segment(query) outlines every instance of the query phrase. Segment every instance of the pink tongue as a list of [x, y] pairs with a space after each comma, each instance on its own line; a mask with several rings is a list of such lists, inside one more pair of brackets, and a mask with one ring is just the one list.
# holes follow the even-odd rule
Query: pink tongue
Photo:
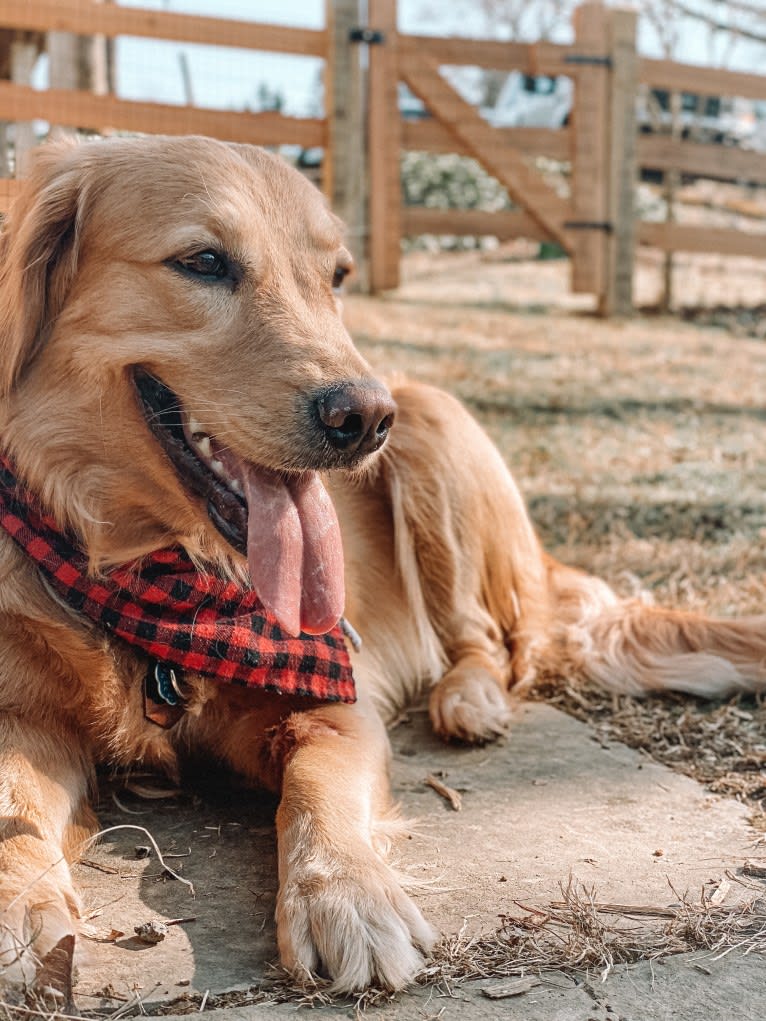
[[277, 476], [247, 464], [242, 481], [248, 506], [248, 562], [252, 583], [262, 602], [274, 615], [283, 629], [294, 636], [301, 631], [314, 634], [324, 633], [335, 625], [343, 612], [344, 603], [343, 554], [339, 527], [334, 507], [316, 472], [308, 473], [289, 485]]

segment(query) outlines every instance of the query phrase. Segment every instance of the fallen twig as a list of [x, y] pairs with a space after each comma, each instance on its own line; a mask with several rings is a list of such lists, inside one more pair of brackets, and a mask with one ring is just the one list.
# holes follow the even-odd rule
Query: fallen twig
[[88, 839], [85, 846], [90, 846], [94, 841], [110, 833], [118, 830], [131, 829], [138, 830], [146, 835], [150, 842], [160, 863], [165, 871], [170, 874], [173, 878], [181, 882], [189, 887], [191, 892], [192, 896], [197, 896], [192, 882], [179, 875], [166, 863], [152, 834], [144, 827], [134, 824], [120, 824], [100, 831]]
[[497, 999], [513, 997], [523, 994], [535, 987], [541, 984], [540, 979], [534, 976], [525, 976], [488, 987], [482, 988], [483, 995], [491, 999]]
[[462, 797], [459, 792], [443, 783], [430, 773], [426, 778], [424, 782], [438, 793], [442, 797], [449, 802], [454, 811], [459, 811], [462, 809]]
[[119, 869], [112, 866], [106, 865], [96, 861], [89, 859], [80, 858], [78, 864], [109, 874], [119, 874]]
[[[593, 909], [600, 913], [630, 916], [639, 916], [675, 918], [678, 913], [677, 909], [647, 905], [634, 905], [614, 903], [593, 903]], [[564, 909], [571, 906], [567, 901], [551, 901], [550, 907], [558, 909]], [[533, 909], [524, 907], [524, 911]]]

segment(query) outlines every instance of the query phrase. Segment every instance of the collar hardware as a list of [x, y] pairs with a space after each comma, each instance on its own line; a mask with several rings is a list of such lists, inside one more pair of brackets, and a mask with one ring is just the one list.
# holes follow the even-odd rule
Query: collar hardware
[[169, 729], [177, 723], [186, 710], [186, 701], [183, 690], [183, 679], [179, 680], [178, 671], [162, 661], [154, 661], [149, 664], [144, 680], [144, 714], [146, 719], [164, 729]]

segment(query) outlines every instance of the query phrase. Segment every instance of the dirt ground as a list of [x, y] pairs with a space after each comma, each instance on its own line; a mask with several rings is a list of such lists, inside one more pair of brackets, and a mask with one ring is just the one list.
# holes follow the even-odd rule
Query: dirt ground
[[[559, 558], [603, 576], [624, 595], [648, 589], [657, 602], [724, 615], [762, 613], [766, 605], [766, 345], [762, 340], [653, 314], [615, 323], [594, 318], [590, 297], [569, 295], [567, 261], [519, 261], [513, 245], [490, 252], [412, 253], [404, 259], [402, 288], [379, 300], [350, 296], [345, 316], [358, 344], [375, 366], [443, 386], [464, 401], [484, 425], [513, 470], [546, 547]], [[559, 686], [541, 694], [600, 729], [713, 786], [748, 802], [755, 824], [765, 827], [766, 710], [751, 698], [716, 707], [673, 698], [605, 700], [598, 692], [568, 692]], [[757, 306], [766, 296], [766, 265], [752, 261], [680, 256], [674, 286], [680, 304], [712, 307], [729, 301]], [[658, 254], [645, 252], [639, 258], [636, 289], [640, 302], [652, 304], [659, 285]]]

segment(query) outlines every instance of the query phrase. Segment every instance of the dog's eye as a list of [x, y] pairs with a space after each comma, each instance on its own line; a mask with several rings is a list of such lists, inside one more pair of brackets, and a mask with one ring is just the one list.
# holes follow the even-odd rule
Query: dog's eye
[[183, 272], [187, 273], [206, 281], [217, 281], [232, 277], [231, 268], [227, 258], [215, 251], [209, 249], [180, 258], [175, 261], [174, 266]]
[[335, 269], [332, 280], [332, 289], [338, 292], [342, 286], [344, 281], [351, 271], [347, 266], [338, 265]]

